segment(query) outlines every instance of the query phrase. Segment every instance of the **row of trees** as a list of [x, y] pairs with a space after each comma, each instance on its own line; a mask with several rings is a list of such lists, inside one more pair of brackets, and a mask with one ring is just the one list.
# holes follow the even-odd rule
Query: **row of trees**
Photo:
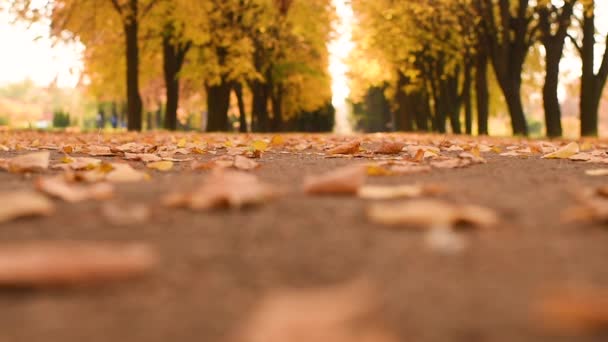
[[223, 131], [230, 128], [228, 113], [232, 98], [236, 98], [239, 115], [240, 131], [281, 131], [299, 123], [304, 127], [324, 127], [334, 112], [327, 106], [331, 99], [330, 78], [327, 71], [328, 57], [326, 45], [330, 38], [333, 10], [329, 0], [59, 0], [47, 2], [46, 7], [34, 7], [29, 0], [11, 1], [11, 9], [19, 18], [30, 21], [50, 20], [53, 37], [64, 40], [76, 40], [85, 45], [84, 59], [86, 80], [90, 91], [101, 102], [120, 102], [126, 100], [128, 130], [141, 130], [143, 108], [156, 111], [156, 107], [163, 106], [165, 129], [175, 130], [180, 112], [207, 112], [207, 131]]
[[528, 127], [522, 101], [522, 78], [527, 57], [532, 49], [540, 49], [543, 60], [545, 78], [542, 93], [547, 136], [557, 137], [562, 135], [560, 103], [558, 97], [560, 66], [567, 41], [578, 51], [582, 67], [581, 73], [580, 106], [581, 136], [595, 136], [598, 131], [598, 112], [601, 96], [608, 77], [608, 43], [598, 57], [595, 0], [430, 0], [408, 1], [380, 0], [353, 0], [353, 6], [359, 22], [355, 36], [358, 44], [351, 61], [353, 88], [369, 100], [378, 97], [378, 89], [382, 90], [388, 99], [383, 108], [391, 108], [394, 129], [445, 132], [448, 120], [453, 132], [472, 134], [475, 114], [478, 134], [488, 134], [488, 119], [491, 94], [490, 76], [495, 80], [504, 96], [514, 135], [528, 135]]

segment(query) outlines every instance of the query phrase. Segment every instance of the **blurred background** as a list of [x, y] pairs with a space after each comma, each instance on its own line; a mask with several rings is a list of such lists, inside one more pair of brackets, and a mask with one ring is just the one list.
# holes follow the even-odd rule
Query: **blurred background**
[[608, 97], [604, 92], [608, 70], [607, 35], [608, 1], [575, 0], [422, 0], [418, 1], [366, 0], [56, 0], [0, 0], [0, 44], [6, 48], [0, 55], [0, 126], [10, 128], [141, 130], [153, 129], [252, 132], [282, 131], [335, 132], [425, 131], [442, 133], [579, 137], [608, 134]]

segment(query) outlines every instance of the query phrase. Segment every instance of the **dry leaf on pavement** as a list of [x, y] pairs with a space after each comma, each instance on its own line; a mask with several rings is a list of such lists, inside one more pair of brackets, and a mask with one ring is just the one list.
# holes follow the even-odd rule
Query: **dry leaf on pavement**
[[326, 153], [331, 155], [336, 154], [353, 154], [358, 152], [360, 147], [360, 142], [358, 141], [355, 141], [343, 144], [342, 144], [335, 147], [326, 151]]
[[36, 152], [23, 155], [19, 156], [9, 159], [7, 163], [9, 172], [18, 173], [35, 172], [39, 172], [48, 169], [49, 166], [50, 152], [46, 151]]
[[228, 207], [238, 208], [246, 206], [260, 204], [269, 200], [277, 196], [280, 193], [271, 186], [260, 181], [256, 176], [245, 172], [217, 169], [206, 177], [202, 185], [197, 189], [188, 193], [175, 193], [165, 196], [163, 203], [168, 206], [179, 207], [188, 207], [195, 210], [201, 210]]
[[68, 202], [78, 202], [90, 199], [101, 200], [111, 198], [114, 193], [114, 188], [111, 184], [105, 183], [101, 183], [86, 185], [68, 182], [63, 175], [51, 177], [38, 178], [35, 183], [36, 188], [40, 191]]
[[373, 294], [369, 288], [362, 283], [356, 283], [317, 289], [287, 290], [271, 292], [261, 300], [251, 316], [239, 331], [235, 341], [246, 342], [397, 342], [397, 338], [385, 329], [381, 329], [381, 323], [371, 322], [369, 317], [374, 309]]
[[375, 203], [369, 206], [367, 213], [372, 222], [388, 225], [403, 225], [421, 228], [430, 228], [441, 226], [454, 227], [459, 224], [465, 224], [480, 227], [490, 226], [496, 224], [498, 220], [497, 214], [493, 211], [483, 207], [472, 205], [458, 205], [439, 200], [427, 199], [414, 200], [396, 203]]
[[604, 168], [600, 169], [594, 169], [586, 170], [585, 173], [586, 175], [593, 176], [607, 176], [608, 174], [608, 169]]
[[164, 161], [159, 161], [151, 162], [146, 165], [147, 168], [152, 169], [163, 172], [169, 171], [173, 168], [173, 164], [174, 165], [172, 161], [168, 161], [162, 160]]
[[384, 141], [379, 145], [375, 148], [373, 150], [374, 153], [379, 154], [396, 154], [400, 153], [405, 145], [404, 143], [396, 142]]
[[54, 212], [54, 206], [52, 202], [44, 196], [36, 192], [24, 190], [15, 191], [0, 192], [0, 199], [2, 199], [2, 205], [0, 205], [0, 223], [12, 220], [20, 217], [35, 216], [47, 216]]
[[112, 281], [123, 280], [143, 275], [155, 267], [158, 262], [158, 257], [154, 250], [144, 243], [117, 244], [88, 242], [44, 242], [29, 242], [21, 244], [6, 244], [0, 245], [0, 287], [42, 287], [90, 285]]
[[541, 299], [533, 308], [534, 313], [539, 320], [543, 328], [549, 332], [563, 334], [575, 335], [604, 332], [608, 332], [608, 289], [599, 289], [583, 288], [575, 289], [571, 288], [557, 291], [552, 291]]
[[133, 169], [129, 164], [117, 163], [111, 163], [112, 170], [106, 174], [105, 180], [115, 183], [138, 182], [147, 179], [147, 174], [143, 172]]
[[114, 203], [110, 202], [104, 204], [101, 209], [102, 210], [102, 214], [109, 223], [116, 226], [140, 224], [147, 222], [151, 215], [151, 210], [147, 205], [140, 203], [127, 204], [125, 203]]
[[359, 188], [358, 193], [359, 197], [367, 199], [386, 199], [403, 198], [418, 197], [426, 195], [431, 195], [439, 193], [443, 191], [441, 187], [429, 185], [428, 186], [417, 184], [419, 185], [364, 185]]
[[560, 148], [556, 151], [542, 156], [542, 158], [547, 159], [567, 159], [576, 154], [580, 152], [580, 149], [578, 143], [574, 142], [572, 142], [565, 146]]
[[240, 170], [252, 170], [257, 168], [261, 165], [260, 164], [254, 160], [243, 156], [238, 155], [234, 157], [234, 167]]
[[364, 183], [367, 175], [367, 165], [351, 165], [336, 169], [320, 175], [306, 177], [303, 188], [305, 193], [312, 194], [333, 194], [354, 195]]

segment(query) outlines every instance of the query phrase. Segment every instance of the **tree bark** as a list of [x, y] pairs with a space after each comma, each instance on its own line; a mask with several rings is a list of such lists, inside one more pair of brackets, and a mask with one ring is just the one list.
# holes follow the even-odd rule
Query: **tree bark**
[[127, 97], [128, 114], [127, 127], [129, 131], [141, 131], [142, 125], [142, 102], [139, 89], [139, 58], [138, 35], [138, 22], [137, 20], [138, 0], [130, 0], [130, 9], [131, 11], [130, 18], [127, 18], [124, 24], [126, 51], [126, 62], [127, 66], [126, 73]]
[[176, 130], [177, 126], [177, 111], [179, 103], [179, 82], [178, 75], [183, 65], [187, 53], [191, 44], [189, 43], [184, 44], [173, 42], [172, 34], [173, 30], [169, 27], [163, 37], [163, 66], [166, 95], [166, 104], [164, 128], [170, 130]]
[[399, 72], [399, 76], [395, 98], [396, 104], [396, 108], [394, 112], [394, 126], [396, 131], [407, 131], [405, 132], [413, 131], [413, 117], [411, 113], [413, 109], [412, 107], [411, 94], [408, 94], [404, 88], [406, 87], [409, 82], [409, 80], [406, 76]]
[[465, 65], [463, 86], [462, 93], [462, 100], [464, 104], [465, 120], [465, 131], [467, 135], [472, 135], [472, 104], [471, 95], [472, 73], [472, 67], [471, 63], [466, 63]]
[[255, 80], [250, 83], [250, 87], [252, 94], [252, 116], [254, 119], [255, 124], [252, 131], [261, 132], [268, 132], [270, 127], [269, 126], [268, 101], [268, 95], [267, 88], [265, 84], [259, 81]]
[[215, 85], [206, 85], [207, 99], [207, 109], [208, 113], [207, 130], [209, 132], [227, 131], [229, 129], [228, 124], [228, 112], [230, 101], [231, 84], [227, 82], [223, 81], [219, 84]]
[[598, 114], [600, 101], [608, 76], [608, 37], [606, 37], [606, 43], [600, 67], [596, 74], [594, 66], [595, 59], [595, 47], [596, 43], [595, 34], [596, 32], [594, 7], [587, 6], [594, 6], [594, 2], [586, 6], [583, 10], [584, 15], [583, 22], [583, 41], [580, 47], [582, 63], [581, 91], [580, 102], [581, 136], [598, 136]]
[[562, 49], [555, 48], [549, 45], [546, 45], [546, 71], [545, 82], [543, 86], [543, 105], [545, 114], [546, 134], [549, 137], [559, 137], [562, 135], [561, 114], [561, 109], [558, 97], [559, 71], [559, 66], [561, 59]]
[[272, 93], [271, 97], [272, 109], [272, 114], [273, 114], [271, 123], [272, 125], [271, 130], [274, 132], [278, 132], [282, 131], [283, 127], [282, 99], [283, 94], [283, 90], [281, 84], [276, 85], [276, 89]]
[[482, 49], [478, 49], [478, 53], [476, 57], [475, 84], [476, 97], [477, 125], [478, 135], [488, 135], [489, 133], [488, 129], [489, 107], [489, 88], [487, 71], [488, 73], [488, 63], [487, 56]]
[[239, 132], [244, 133], [248, 131], [246, 116], [245, 105], [243, 95], [243, 85], [239, 82], [235, 82], [233, 88], [237, 99], [237, 103], [239, 111]]

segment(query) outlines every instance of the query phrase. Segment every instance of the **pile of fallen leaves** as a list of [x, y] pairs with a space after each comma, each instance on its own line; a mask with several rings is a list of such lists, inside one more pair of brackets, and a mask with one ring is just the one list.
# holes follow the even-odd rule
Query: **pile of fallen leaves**
[[[509, 139], [451, 137], [428, 135], [383, 134], [343, 136], [304, 134], [267, 135], [235, 135], [155, 132], [151, 133], [81, 134], [0, 131], [0, 171], [30, 183], [30, 188], [0, 192], [0, 198], [8, 199], [0, 208], [0, 224], [31, 216], [43, 217], [60, 214], [59, 202], [72, 206], [83, 201], [100, 201], [99, 215], [112, 225], [142, 224], [149, 220], [153, 207], [166, 216], [177, 210], [198, 211], [256, 209], [278, 198], [294, 193], [305, 194], [313, 202], [316, 196], [353, 197], [365, 202], [368, 222], [390, 229], [424, 230], [429, 247], [442, 252], [461, 252], [468, 244], [461, 227], [475, 227], [482, 231], [499, 223], [501, 215], [490, 208], [474, 203], [455, 202], [442, 196], [450, 190], [439, 184], [423, 184], [416, 181], [416, 174], [478, 167], [503, 159], [547, 159], [548, 163], [581, 163], [596, 165], [584, 171], [587, 176], [599, 177], [608, 175], [608, 169], [596, 166], [608, 162], [608, 144], [597, 141], [568, 142]], [[36, 242], [0, 245], [0, 286], [38, 287], [83, 285], [134, 278], [149, 273], [158, 265], [160, 258], [154, 247], [144, 242], [121, 244], [97, 242]], [[395, 337], [372, 328], [360, 330], [356, 337], [351, 329], [359, 316], [370, 310], [369, 291], [358, 285], [352, 287], [293, 293], [285, 291], [262, 300], [258, 310], [242, 331], [244, 341], [396, 341]], [[540, 310], [544, 318], [574, 329], [606, 325], [607, 312], [587, 298], [575, 297], [544, 302]], [[281, 187], [262, 180], [258, 171], [272, 166], [274, 156], [291, 155], [319, 160], [342, 159], [346, 165], [315, 174], [303, 170], [303, 180], [293, 187]], [[153, 188], [157, 178], [188, 172], [199, 179], [195, 187], [171, 192], [145, 203], [131, 203], [122, 197], [122, 189], [132, 182]], [[608, 221], [608, 189], [599, 187], [578, 195], [579, 206], [568, 211], [564, 216], [567, 220]], [[408, 181], [395, 185], [381, 185], [378, 178], [406, 176]]]

